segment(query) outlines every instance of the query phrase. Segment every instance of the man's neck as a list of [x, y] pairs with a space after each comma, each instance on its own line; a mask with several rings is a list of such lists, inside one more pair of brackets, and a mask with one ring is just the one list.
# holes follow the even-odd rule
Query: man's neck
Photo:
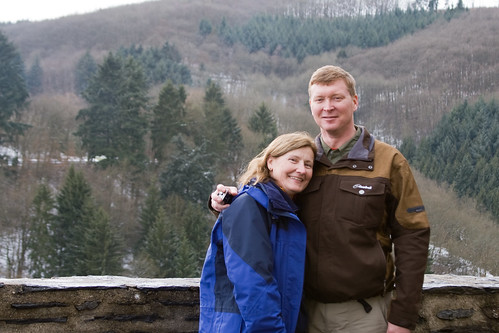
[[327, 145], [331, 148], [335, 149], [339, 148], [344, 144], [354, 137], [356, 130], [355, 126], [351, 126], [353, 127], [349, 127], [347, 130], [340, 132], [334, 132], [334, 133], [321, 130], [321, 134], [322, 138]]

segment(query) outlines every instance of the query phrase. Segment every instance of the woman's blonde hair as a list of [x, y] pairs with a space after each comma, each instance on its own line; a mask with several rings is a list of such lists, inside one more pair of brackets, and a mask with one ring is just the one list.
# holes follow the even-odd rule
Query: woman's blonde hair
[[251, 180], [255, 184], [260, 182], [264, 182], [270, 179], [270, 172], [267, 166], [268, 157], [279, 157], [293, 150], [307, 147], [311, 148], [315, 156], [317, 152], [317, 148], [313, 138], [306, 132], [294, 132], [292, 133], [284, 134], [277, 137], [261, 152], [251, 161], [249, 163], [244, 173], [239, 178], [239, 185], [247, 185]]

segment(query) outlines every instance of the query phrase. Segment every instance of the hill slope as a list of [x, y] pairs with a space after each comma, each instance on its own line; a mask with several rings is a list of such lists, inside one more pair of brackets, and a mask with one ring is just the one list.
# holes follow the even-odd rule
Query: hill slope
[[232, 49], [224, 45], [216, 38], [216, 30], [204, 39], [199, 33], [200, 20], [208, 20], [215, 30], [224, 17], [231, 24], [242, 23], [253, 15], [261, 13], [281, 13], [294, 6], [299, 7], [300, 1], [290, 2], [240, 1], [236, 6], [229, 0], [200, 1], [165, 0], [108, 9], [92, 13], [33, 23], [25, 22], [0, 27], [19, 49], [28, 68], [38, 56], [45, 73], [45, 92], [64, 93], [73, 91], [75, 63], [88, 49], [98, 59], [122, 46], [128, 47], [133, 44], [160, 47], [166, 42], [173, 43], [179, 50], [196, 79], [194, 83], [201, 86], [209, 78], [223, 77], [226, 81], [244, 82], [245, 92], [268, 98], [285, 100], [285, 108], [303, 109], [306, 102], [306, 85], [309, 75], [316, 67], [331, 63], [338, 64], [353, 73], [358, 82], [361, 106], [357, 114], [357, 121], [367, 125], [379, 136], [392, 143], [410, 135], [420, 137], [429, 133], [443, 114], [465, 99], [473, 100], [480, 96], [498, 96], [499, 60], [499, 41], [496, 37], [499, 31], [499, 8], [472, 9], [449, 21], [441, 20], [425, 29], [385, 47], [370, 49], [346, 49], [347, 58], [336, 58], [337, 52], [308, 58], [300, 65], [294, 60], [269, 56], [259, 53], [249, 54], [236, 44]]
[[[361, 105], [356, 115], [358, 123], [364, 124], [377, 136], [395, 144], [407, 136], [422, 137], [431, 132], [443, 114], [467, 99], [471, 102], [483, 95], [486, 99], [499, 96], [499, 60], [499, 8], [473, 9], [448, 22], [441, 20], [425, 29], [387, 46], [371, 49], [345, 48], [346, 58], [336, 56], [340, 50], [308, 58], [299, 64], [293, 59], [285, 59], [260, 53], [248, 54], [241, 46], [227, 47], [218, 40], [215, 32], [203, 39], [199, 33], [200, 20], [208, 20], [215, 28], [225, 16], [231, 24], [242, 23], [259, 12], [280, 13], [303, 1], [282, 1], [246, 0], [237, 2], [226, 0], [164, 0], [103, 10], [93, 13], [34, 23], [27, 22], [0, 26], [0, 28], [19, 49], [28, 68], [38, 56], [44, 72], [44, 95], [40, 98], [58, 104], [60, 108], [49, 106], [42, 113], [66, 113], [74, 126], [74, 117], [83, 102], [73, 94], [74, 68], [79, 58], [88, 50], [100, 61], [108, 52], [135, 44], [160, 47], [167, 41], [174, 44], [193, 73], [194, 85], [187, 88], [191, 99], [199, 98], [201, 88], [209, 77], [224, 84], [228, 104], [242, 124], [261, 101], [266, 101], [277, 114], [281, 133], [302, 128], [316, 134], [317, 129], [308, 113], [306, 86], [310, 75], [317, 67], [327, 64], [338, 64], [351, 72], [357, 79]], [[438, 187], [420, 177], [419, 182], [435, 229], [431, 240], [438, 246], [444, 246], [442, 240], [450, 244], [455, 254], [471, 261], [478, 252], [483, 260], [476, 263], [497, 274], [497, 262], [493, 258], [498, 249], [493, 244], [498, 229], [490, 221], [459, 213], [460, 203], [448, 189]], [[480, 230], [486, 230], [482, 248], [476, 250], [481, 241]], [[63, 128], [70, 134], [73, 130], [64, 124]], [[53, 131], [61, 136], [60, 127]], [[42, 142], [38, 136], [31, 141]], [[474, 222], [486, 227], [476, 228]]]

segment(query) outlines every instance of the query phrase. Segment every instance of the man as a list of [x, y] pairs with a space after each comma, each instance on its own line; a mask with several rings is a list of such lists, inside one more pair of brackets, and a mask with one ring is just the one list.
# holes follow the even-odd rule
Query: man
[[[304, 289], [305, 299], [304, 305], [308, 316], [308, 332], [377, 333], [408, 333], [416, 325], [428, 250], [430, 230], [428, 221], [418, 189], [407, 161], [397, 149], [373, 138], [365, 128], [355, 125], [353, 115], [358, 107], [358, 97], [355, 90], [355, 80], [347, 71], [335, 66], [323, 66], [313, 73], [309, 83], [309, 103], [314, 120], [321, 129], [316, 141], [318, 148], [313, 177], [308, 186], [296, 199], [300, 212], [300, 217], [307, 229], [307, 252]], [[225, 207], [213, 192], [212, 207], [219, 211]], [[218, 190], [226, 191], [225, 187], [219, 185]]]

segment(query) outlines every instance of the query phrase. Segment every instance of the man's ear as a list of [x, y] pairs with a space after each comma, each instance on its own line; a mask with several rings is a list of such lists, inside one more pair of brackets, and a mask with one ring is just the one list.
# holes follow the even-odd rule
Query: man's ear
[[359, 106], [358, 101], [358, 95], [356, 95], [352, 98], [355, 105], [355, 110], [354, 110], [355, 112], [358, 108], [358, 104]]

